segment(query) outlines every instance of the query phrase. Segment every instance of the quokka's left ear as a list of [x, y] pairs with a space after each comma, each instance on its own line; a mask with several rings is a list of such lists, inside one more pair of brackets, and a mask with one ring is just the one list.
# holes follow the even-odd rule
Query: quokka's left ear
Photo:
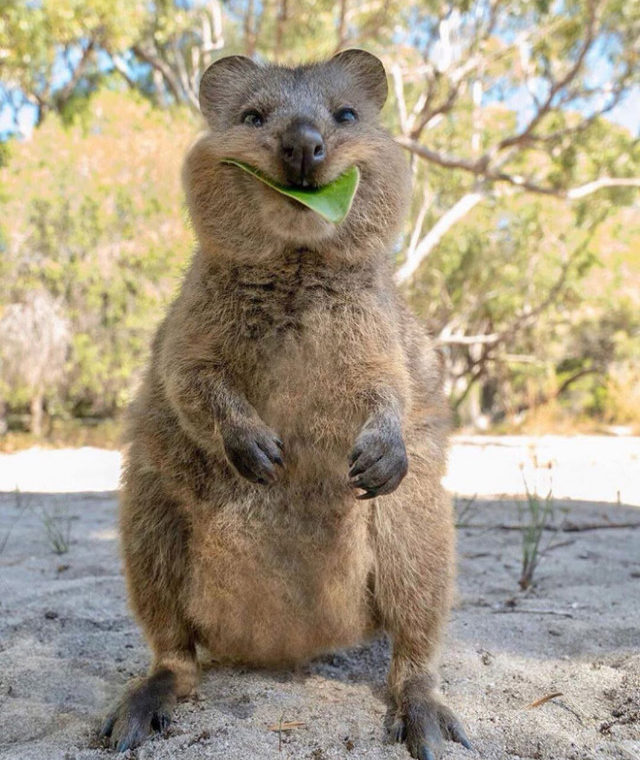
[[382, 108], [387, 98], [388, 90], [386, 72], [382, 63], [376, 56], [364, 50], [355, 48], [339, 52], [331, 59], [331, 63], [336, 63], [345, 68], [355, 80], [356, 86], [367, 94], [378, 110]]

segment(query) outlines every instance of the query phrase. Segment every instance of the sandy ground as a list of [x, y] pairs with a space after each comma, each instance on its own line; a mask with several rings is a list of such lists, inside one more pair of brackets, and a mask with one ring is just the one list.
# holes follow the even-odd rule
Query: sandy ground
[[[441, 669], [446, 700], [465, 721], [476, 752], [446, 744], [446, 759], [640, 760], [640, 528], [611, 527], [611, 523], [640, 523], [640, 443], [639, 439], [571, 439], [458, 439], [453, 449], [448, 485], [455, 493], [478, 497], [457, 499], [463, 527], [459, 530], [459, 597], [452, 616]], [[114, 757], [94, 739], [101, 714], [129, 678], [145, 671], [148, 652], [126, 608], [115, 527], [118, 453], [87, 449], [68, 452], [29, 451], [0, 458], [0, 539], [0, 759], [5, 760], [84, 760]], [[296, 672], [262, 672], [209, 669], [195, 697], [180, 704], [166, 738], [159, 737], [126, 756], [147, 760], [218, 758], [359, 758], [407, 760], [405, 748], [385, 743], [384, 679], [388, 658], [387, 642], [379, 641], [365, 647], [319, 660]], [[518, 587], [522, 550], [521, 524], [523, 475], [530, 489], [545, 493], [550, 484], [556, 498], [554, 524], [568, 528], [610, 525], [592, 530], [547, 531], [542, 541], [546, 550], [536, 574], [536, 587], [523, 594]], [[289, 733], [268, 730], [281, 720], [304, 723]], [[527, 705], [556, 691], [563, 694], [529, 710]], [[53, 544], [69, 544], [67, 553], [55, 554]]]

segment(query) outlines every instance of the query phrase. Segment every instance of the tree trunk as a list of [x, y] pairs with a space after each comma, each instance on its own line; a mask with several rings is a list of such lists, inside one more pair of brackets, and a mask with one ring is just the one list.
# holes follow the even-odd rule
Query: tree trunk
[[31, 423], [30, 428], [32, 434], [39, 437], [42, 433], [43, 405], [44, 400], [42, 391], [36, 391], [31, 400], [30, 408], [31, 414]]

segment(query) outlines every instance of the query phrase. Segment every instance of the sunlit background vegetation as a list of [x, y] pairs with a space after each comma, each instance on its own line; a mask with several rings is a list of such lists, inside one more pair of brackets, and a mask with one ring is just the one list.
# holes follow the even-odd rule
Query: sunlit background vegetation
[[211, 61], [233, 52], [288, 63], [328, 56], [345, 47], [362, 46], [381, 56], [389, 72], [390, 96], [382, 118], [407, 151], [414, 175], [413, 205], [397, 250], [397, 279], [416, 312], [445, 348], [450, 398], [458, 424], [472, 430], [640, 430], [640, 3], [623, 0], [466, 0], [448, 3], [377, 0], [229, 0], [225, 2], [106, 0], [0, 0], [0, 415], [5, 449], [24, 430], [48, 440], [92, 440], [91, 428], [108, 441], [139, 377], [153, 330], [176, 289], [193, 245], [179, 180], [182, 154], [202, 126], [197, 107], [198, 76]]

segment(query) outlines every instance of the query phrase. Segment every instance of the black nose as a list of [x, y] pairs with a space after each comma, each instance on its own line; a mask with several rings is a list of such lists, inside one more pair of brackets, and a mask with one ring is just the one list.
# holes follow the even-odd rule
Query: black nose
[[281, 139], [281, 153], [287, 179], [290, 183], [305, 186], [313, 183], [313, 174], [325, 159], [325, 145], [321, 134], [314, 126], [303, 122], [296, 122], [285, 131]]

